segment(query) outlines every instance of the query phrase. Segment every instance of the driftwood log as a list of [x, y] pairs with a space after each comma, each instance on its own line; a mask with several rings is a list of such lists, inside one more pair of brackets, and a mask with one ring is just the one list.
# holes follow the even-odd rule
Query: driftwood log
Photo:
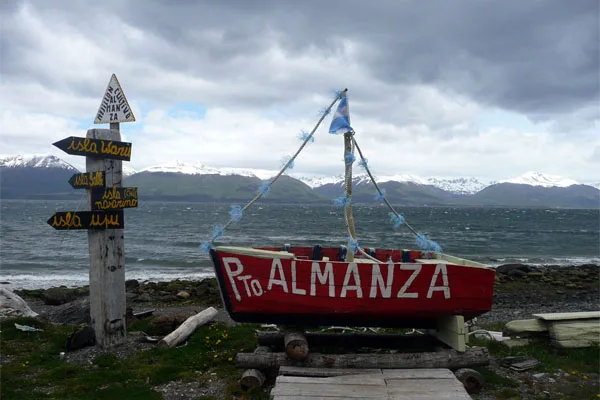
[[381, 354], [368, 353], [364, 354], [326, 354], [312, 353], [303, 361], [289, 359], [286, 353], [270, 353], [266, 354], [244, 353], [238, 353], [236, 357], [236, 367], [241, 368], [249, 368], [262, 369], [278, 368], [282, 366], [296, 366], [326, 368], [370, 368], [391, 369], [414, 368], [445, 368], [454, 369], [485, 365], [489, 364], [489, 354], [486, 348], [472, 347], [462, 353], [452, 350], [440, 352]]
[[307, 340], [304, 334], [297, 331], [289, 331], [284, 333], [284, 341], [285, 351], [288, 357], [295, 360], [303, 360], [307, 358], [309, 354], [309, 348]]
[[478, 371], [468, 368], [462, 368], [457, 370], [454, 374], [459, 381], [461, 382], [469, 394], [474, 394], [479, 393], [482, 389], [485, 383], [484, 377]]
[[[438, 339], [430, 335], [412, 335], [390, 334], [362, 333], [306, 333], [305, 337], [310, 346], [322, 346], [333, 345], [350, 348], [359, 347], [383, 348], [428, 349], [433, 349], [441, 344]], [[257, 335], [259, 345], [269, 346], [273, 346], [281, 349], [285, 348], [284, 343], [284, 334], [279, 332], [259, 332]]]
[[159, 342], [159, 346], [168, 347], [173, 347], [187, 339], [199, 327], [209, 322], [217, 315], [218, 311], [214, 307], [210, 307], [195, 315], [190, 317], [185, 321], [175, 330], [165, 337]]
[[[247, 389], [258, 387], [262, 387], [266, 380], [264, 373], [257, 369], [250, 368], [244, 371], [239, 381], [242, 388]], [[263, 354], [272, 352], [270, 348], [266, 346], [258, 346], [254, 351], [255, 354]]]

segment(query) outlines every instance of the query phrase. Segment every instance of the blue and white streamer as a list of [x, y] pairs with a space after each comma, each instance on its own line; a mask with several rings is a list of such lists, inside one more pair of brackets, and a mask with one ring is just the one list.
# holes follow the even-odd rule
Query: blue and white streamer
[[303, 131], [302, 130], [300, 134], [298, 137], [301, 141], [305, 142], [309, 142], [314, 143], [315, 140], [314, 135], [312, 137], [309, 132]]
[[211, 243], [207, 241], [207, 242], [202, 243], [200, 246], [201, 251], [204, 253], [209, 253], [211, 248], [212, 248]]
[[[292, 158], [292, 156], [287, 156], [282, 159], [281, 168], [286, 167], [286, 169], [293, 169], [294, 165], [294, 161]], [[289, 162], [289, 166], [288, 164]], [[286, 166], [287, 164], [287, 168]]]
[[243, 214], [243, 211], [241, 206], [237, 205], [232, 205], [229, 214], [233, 222], [234, 221], [238, 221], [242, 218]]
[[216, 225], [211, 236], [211, 241], [217, 240], [219, 238], [223, 236], [223, 229], [221, 225]]
[[346, 152], [345, 155], [344, 159], [347, 164], [353, 164], [356, 159], [355, 155], [351, 152]]
[[361, 162], [360, 160], [358, 164], [361, 168], [365, 169], [368, 169], [368, 161], [365, 157], [364, 159], [361, 159]]
[[375, 196], [375, 200], [378, 201], [383, 201], [385, 198], [385, 193], [386, 193], [385, 189], [382, 189], [381, 192], [377, 191], [376, 190]]
[[270, 183], [267, 179], [266, 181], [263, 181], [261, 185], [258, 190], [258, 191], [262, 196], [267, 197], [270, 190]]
[[342, 207], [347, 205], [349, 201], [348, 197], [345, 195], [337, 198], [335, 198], [333, 199], [333, 203], [335, 206]]
[[422, 249], [427, 251], [440, 252], [442, 251], [441, 247], [435, 242], [427, 238], [424, 234], [420, 233], [418, 233], [416, 237], [416, 244]]
[[352, 237], [349, 237], [349, 245], [352, 251], [355, 252], [359, 249], [359, 244], [357, 239], [353, 239]]
[[394, 214], [395, 213], [390, 213], [391, 220], [393, 224], [394, 228], [398, 228], [400, 226], [405, 222], [405, 218], [403, 216]]

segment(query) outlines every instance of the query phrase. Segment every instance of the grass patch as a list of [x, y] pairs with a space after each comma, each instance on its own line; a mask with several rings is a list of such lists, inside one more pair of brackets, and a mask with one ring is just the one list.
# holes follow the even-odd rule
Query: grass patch
[[507, 387], [511, 388], [515, 388], [519, 386], [517, 382], [509, 378], [500, 375], [484, 367], [476, 367], [475, 370], [482, 374], [482, 375], [485, 380], [485, 386], [492, 389], [497, 388], [503, 388]]
[[[234, 359], [238, 352], [251, 351], [256, 345], [255, 325], [244, 324], [233, 327], [217, 324], [201, 327], [188, 339], [187, 347], [169, 349], [156, 347], [149, 350], [137, 352], [126, 359], [120, 359], [109, 353], [98, 354], [89, 365], [79, 365], [59, 360], [59, 352], [64, 351], [65, 341], [75, 327], [46, 324], [31, 318], [17, 318], [0, 322], [2, 333], [0, 340], [3, 362], [1, 369], [1, 399], [21, 400], [58, 398], [67, 400], [108, 399], [162, 399], [162, 394], [152, 390], [153, 386], [173, 381], [183, 381], [200, 380], [204, 374], [216, 373], [216, 378], [226, 381], [229, 394], [241, 393], [237, 384], [242, 371], [235, 368]], [[27, 333], [16, 330], [14, 323], [36, 327], [44, 331]], [[245, 393], [246, 399], [266, 399], [265, 393]]]
[[563, 371], [581, 373], [592, 373], [597, 372], [600, 358], [600, 349], [598, 346], [586, 348], [576, 348], [566, 349], [554, 347], [548, 339], [535, 342], [526, 346], [509, 349], [500, 342], [484, 340], [482, 339], [470, 338], [470, 345], [481, 346], [487, 347], [491, 355], [500, 358], [510, 356], [530, 356], [538, 360], [540, 363], [534, 370], [544, 372], [555, 372], [559, 369]]

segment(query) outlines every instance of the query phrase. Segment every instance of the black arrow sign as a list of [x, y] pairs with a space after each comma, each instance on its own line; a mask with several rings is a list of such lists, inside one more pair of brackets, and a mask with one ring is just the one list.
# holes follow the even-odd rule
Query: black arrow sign
[[122, 210], [118, 211], [77, 211], [57, 212], [46, 222], [55, 229], [60, 230], [104, 229], [124, 229], [124, 215]]
[[95, 188], [91, 189], [91, 210], [114, 210], [137, 207], [138, 201], [137, 188], [118, 188], [115, 187], [111, 188]]
[[68, 182], [74, 189], [86, 189], [99, 187], [101, 188], [105, 187], [105, 171], [95, 171], [93, 172], [81, 173], [72, 175]]
[[98, 139], [94, 139], [72, 136], [53, 143], [53, 145], [65, 152], [72, 155], [88, 156], [111, 159], [129, 161], [131, 156], [131, 143]]

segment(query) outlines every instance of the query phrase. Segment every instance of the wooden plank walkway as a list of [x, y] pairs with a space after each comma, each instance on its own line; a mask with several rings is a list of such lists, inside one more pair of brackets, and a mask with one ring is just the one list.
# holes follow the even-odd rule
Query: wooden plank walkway
[[[326, 371], [328, 369], [317, 369], [311, 372], [309, 368], [303, 368], [304, 371], [296, 371], [297, 374], [314, 376], [299, 376], [281, 375], [277, 377], [275, 386], [271, 392], [271, 398], [275, 400], [340, 400], [344, 399], [395, 400], [428, 400], [432, 399], [451, 400], [472, 400], [461, 383], [449, 369], [383, 369]], [[290, 367], [283, 373], [294, 374]], [[322, 376], [329, 374], [329, 378]]]

